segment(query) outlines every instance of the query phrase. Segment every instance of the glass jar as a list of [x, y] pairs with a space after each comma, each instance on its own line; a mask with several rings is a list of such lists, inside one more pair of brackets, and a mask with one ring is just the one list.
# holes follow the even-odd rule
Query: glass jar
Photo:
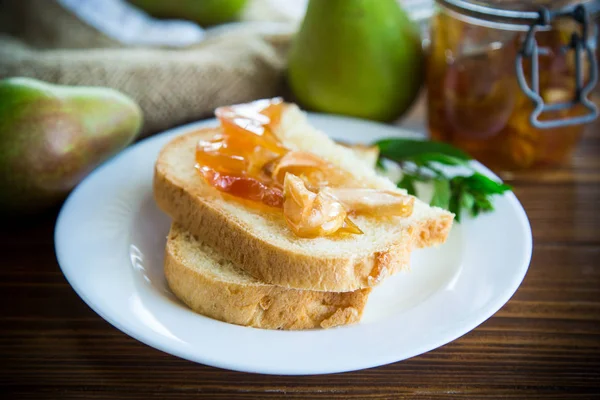
[[598, 114], [597, 106], [589, 100], [589, 93], [597, 81], [597, 62], [595, 56], [596, 28], [591, 17], [600, 2], [533, 1], [496, 0], [492, 1], [437, 0], [437, 10], [431, 21], [430, 52], [427, 67], [428, 109], [428, 124], [433, 139], [448, 142], [463, 149], [485, 164], [498, 171], [513, 171], [558, 163], [564, 159], [576, 145], [585, 124], [592, 121]]

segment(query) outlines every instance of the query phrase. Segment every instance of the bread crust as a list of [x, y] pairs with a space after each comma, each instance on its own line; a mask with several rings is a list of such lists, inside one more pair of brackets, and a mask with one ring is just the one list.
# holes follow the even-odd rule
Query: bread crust
[[360, 320], [371, 289], [363, 289], [351, 292], [337, 293], [289, 289], [277, 286], [258, 283], [244, 284], [220, 279], [194, 267], [189, 257], [182, 256], [178, 243], [182, 229], [173, 225], [167, 241], [164, 269], [168, 284], [174, 294], [189, 307], [196, 312], [221, 321], [255, 328], [293, 330], [319, 328], [327, 328], [355, 323]]
[[384, 278], [408, 266], [408, 256], [413, 248], [428, 246], [444, 242], [452, 225], [452, 215], [448, 214], [441, 217], [423, 220], [406, 228], [396, 243], [391, 243], [387, 247], [368, 254], [356, 254], [337, 257], [326, 257], [279, 247], [259, 236], [255, 231], [216, 207], [210, 197], [223, 197], [215, 189], [203, 183], [198, 175], [198, 185], [189, 185], [170, 172], [169, 165], [164, 156], [173, 147], [180, 146], [182, 142], [189, 140], [188, 135], [208, 136], [216, 132], [214, 127], [178, 136], [163, 148], [156, 164], [153, 184], [155, 199], [159, 207], [187, 230], [196, 235], [204, 242], [222, 254], [226, 254], [236, 265], [263, 282], [289, 288], [333, 292], [348, 292], [377, 285]]

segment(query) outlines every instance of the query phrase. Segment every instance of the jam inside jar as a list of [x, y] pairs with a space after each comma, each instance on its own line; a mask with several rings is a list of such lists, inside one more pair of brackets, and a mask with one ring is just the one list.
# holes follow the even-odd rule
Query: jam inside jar
[[[438, 1], [438, 9], [431, 22], [431, 43], [427, 69], [428, 107], [428, 123], [432, 139], [448, 142], [463, 149], [480, 161], [499, 172], [508, 172], [557, 164], [567, 157], [575, 146], [585, 125], [575, 124], [546, 128], [535, 127], [530, 118], [536, 105], [519, 84], [517, 77], [517, 57], [522, 53], [531, 22], [526, 19], [522, 21], [498, 22], [476, 18], [449, 4], [474, 2]], [[572, 40], [573, 31], [582, 34], [579, 22], [569, 18], [557, 18], [535, 32], [535, 42], [539, 51], [537, 58], [537, 89], [532, 76], [532, 57], [522, 57], [522, 65], [527, 86], [536, 88], [545, 105], [573, 102], [569, 107], [542, 112], [537, 119], [542, 122], [567, 119], [584, 115], [591, 111], [575, 100], [577, 91], [576, 81], [577, 67], [574, 50], [567, 49]], [[588, 53], [581, 53], [580, 57], [582, 85], [590, 82], [592, 66]], [[499, 5], [516, 4], [511, 11], [540, 10], [540, 2], [495, 2]], [[595, 48], [595, 26], [591, 27], [585, 39], [586, 44]], [[559, 3], [564, 7], [566, 2], [550, 2], [555, 6]]]

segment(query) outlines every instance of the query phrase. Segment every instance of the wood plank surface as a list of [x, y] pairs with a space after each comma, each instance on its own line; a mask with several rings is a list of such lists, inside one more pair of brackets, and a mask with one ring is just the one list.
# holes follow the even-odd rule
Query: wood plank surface
[[191, 363], [146, 346], [115, 329], [88, 308], [70, 287], [61, 273], [53, 250], [53, 230], [57, 209], [24, 226], [3, 226], [0, 235], [0, 399], [186, 399], [190, 398], [241, 399], [391, 399], [400, 398], [423, 399], [454, 398], [482, 399], [495, 398], [518, 399], [600, 399], [600, 122], [588, 129], [571, 162], [552, 171], [517, 175], [511, 182], [530, 219], [534, 236], [534, 253], [529, 272], [517, 293], [498, 313], [476, 329], [450, 344], [409, 360], [368, 370], [323, 376], [289, 377], [238, 373]]

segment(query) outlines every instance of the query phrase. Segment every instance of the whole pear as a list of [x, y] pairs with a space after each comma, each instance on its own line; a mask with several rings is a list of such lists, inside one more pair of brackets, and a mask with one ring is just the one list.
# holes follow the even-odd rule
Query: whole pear
[[77, 87], [59, 86], [28, 78], [9, 78], [0, 81], [0, 214], [24, 214], [37, 212], [55, 204], [64, 198], [67, 193], [99, 164], [131, 143], [139, 131], [142, 121], [142, 112], [133, 100], [116, 90], [97, 87]]
[[209, 26], [232, 21], [238, 18], [248, 0], [143, 0], [128, 0], [133, 4], [137, 6], [149, 14], [159, 18], [173, 18], [191, 20], [203, 26]]
[[323, 112], [341, 114], [382, 121], [393, 120], [407, 110], [417, 96], [423, 80], [423, 56], [419, 30], [402, 9], [396, 0], [310, 0], [305, 17], [300, 29], [292, 43], [289, 56], [288, 83], [297, 101], [306, 108]]

